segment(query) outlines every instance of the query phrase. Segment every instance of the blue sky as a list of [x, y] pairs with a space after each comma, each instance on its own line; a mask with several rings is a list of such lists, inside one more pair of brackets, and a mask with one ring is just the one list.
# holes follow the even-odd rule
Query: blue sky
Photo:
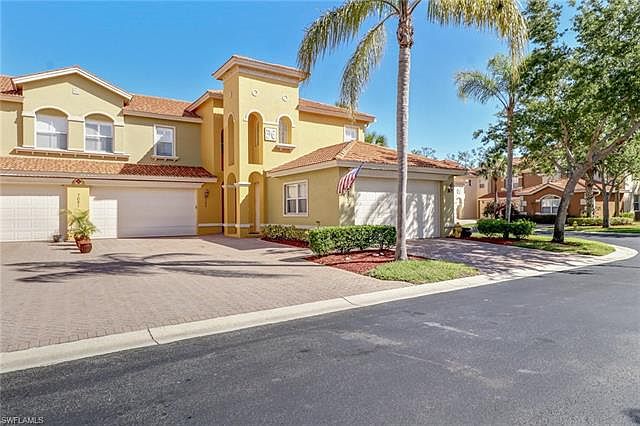
[[[337, 3], [296, 1], [228, 2], [2, 2], [0, 6], [0, 73], [17, 75], [77, 64], [130, 92], [190, 100], [194, 100], [206, 89], [222, 86], [210, 74], [234, 53], [283, 64], [295, 66], [296, 52], [305, 27], [322, 12]], [[410, 144], [412, 148], [427, 146], [435, 148], [437, 156], [476, 146], [472, 138], [473, 131], [489, 124], [497, 105], [482, 105], [458, 100], [453, 82], [454, 72], [465, 69], [484, 69], [487, 59], [506, 48], [493, 34], [462, 28], [443, 28], [426, 22], [423, 5], [415, 19], [415, 44], [413, 49], [410, 109]], [[388, 26], [388, 47], [383, 61], [361, 98], [359, 109], [376, 115], [377, 120], [371, 129], [388, 137], [391, 145], [395, 146], [396, 43], [394, 23]], [[311, 80], [300, 89], [303, 97], [330, 103], [337, 101], [342, 68], [354, 45], [344, 48], [321, 61], [313, 71]]]

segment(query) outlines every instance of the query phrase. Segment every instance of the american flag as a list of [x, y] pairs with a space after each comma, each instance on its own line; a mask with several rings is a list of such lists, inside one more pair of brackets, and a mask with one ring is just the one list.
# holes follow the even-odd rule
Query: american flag
[[337, 186], [337, 193], [342, 194], [349, 191], [357, 177], [358, 174], [361, 168], [363, 167], [364, 163], [357, 167], [358, 168], [353, 168], [340, 179]]

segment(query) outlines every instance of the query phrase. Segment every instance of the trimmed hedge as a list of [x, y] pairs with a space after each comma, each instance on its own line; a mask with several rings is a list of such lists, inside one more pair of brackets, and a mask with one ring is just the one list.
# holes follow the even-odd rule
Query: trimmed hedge
[[622, 217], [611, 217], [610, 220], [610, 225], [613, 226], [624, 225], [628, 225], [633, 224], [634, 220], [633, 217], [628, 217], [624, 216]]
[[584, 226], [601, 226], [603, 222], [603, 217], [567, 217], [567, 224], [571, 225]]
[[[574, 226], [602, 226], [603, 222], [603, 217], [572, 217], [567, 219], [567, 224]], [[623, 217], [610, 217], [609, 220], [610, 225], [613, 226], [626, 225], [633, 224], [633, 217], [621, 216]]]
[[354, 225], [350, 226], [341, 226], [325, 227], [309, 230], [309, 247], [316, 255], [322, 255], [334, 252], [346, 253], [354, 249], [363, 250], [375, 246], [382, 250], [392, 246], [396, 240], [396, 230], [394, 226], [380, 225]]
[[263, 235], [269, 239], [280, 240], [295, 240], [299, 241], [308, 242], [309, 240], [309, 230], [297, 228], [292, 225], [267, 225], [263, 227]]
[[522, 239], [527, 237], [532, 234], [535, 227], [535, 223], [528, 220], [522, 219], [509, 223], [504, 219], [480, 219], [477, 223], [478, 232], [491, 238], [503, 235], [506, 229], [517, 239]]

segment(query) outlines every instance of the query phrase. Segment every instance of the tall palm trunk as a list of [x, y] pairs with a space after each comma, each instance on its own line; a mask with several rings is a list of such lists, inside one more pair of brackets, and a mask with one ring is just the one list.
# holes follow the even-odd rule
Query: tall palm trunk
[[397, 234], [395, 260], [408, 260], [406, 242], [406, 200], [408, 167], [407, 160], [408, 132], [410, 71], [411, 47], [413, 43], [413, 28], [410, 16], [407, 11], [406, 1], [398, 23], [397, 36], [399, 45], [397, 91], [396, 129], [398, 164], [398, 193], [396, 226]]
[[[509, 224], [511, 221], [511, 217], [513, 170], [513, 137], [512, 130], [513, 108], [513, 101], [511, 100], [506, 112], [507, 120], [507, 159], [506, 182], [506, 195], [505, 218]], [[507, 226], [503, 234], [503, 238], [507, 239], [509, 236], [509, 229]]]

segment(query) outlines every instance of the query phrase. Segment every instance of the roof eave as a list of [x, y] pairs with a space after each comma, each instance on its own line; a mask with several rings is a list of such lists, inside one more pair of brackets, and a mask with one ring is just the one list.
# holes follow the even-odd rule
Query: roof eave
[[196, 117], [176, 116], [167, 114], [151, 113], [153, 112], [136, 111], [124, 109], [123, 111], [123, 115], [133, 116], [138, 117], [151, 118], [162, 119], [172, 121], [178, 121], [196, 123], [202, 123], [202, 118]]
[[0, 169], [0, 176], [13, 177], [50, 177], [54, 178], [58, 177], [90, 179], [117, 180], [139, 180], [159, 182], [165, 181], [170, 182], [203, 183], [213, 183], [217, 182], [217, 177], [191, 177], [143, 175], [120, 175], [91, 173], [69, 172], [32, 171], [13, 170], [5, 169]]

